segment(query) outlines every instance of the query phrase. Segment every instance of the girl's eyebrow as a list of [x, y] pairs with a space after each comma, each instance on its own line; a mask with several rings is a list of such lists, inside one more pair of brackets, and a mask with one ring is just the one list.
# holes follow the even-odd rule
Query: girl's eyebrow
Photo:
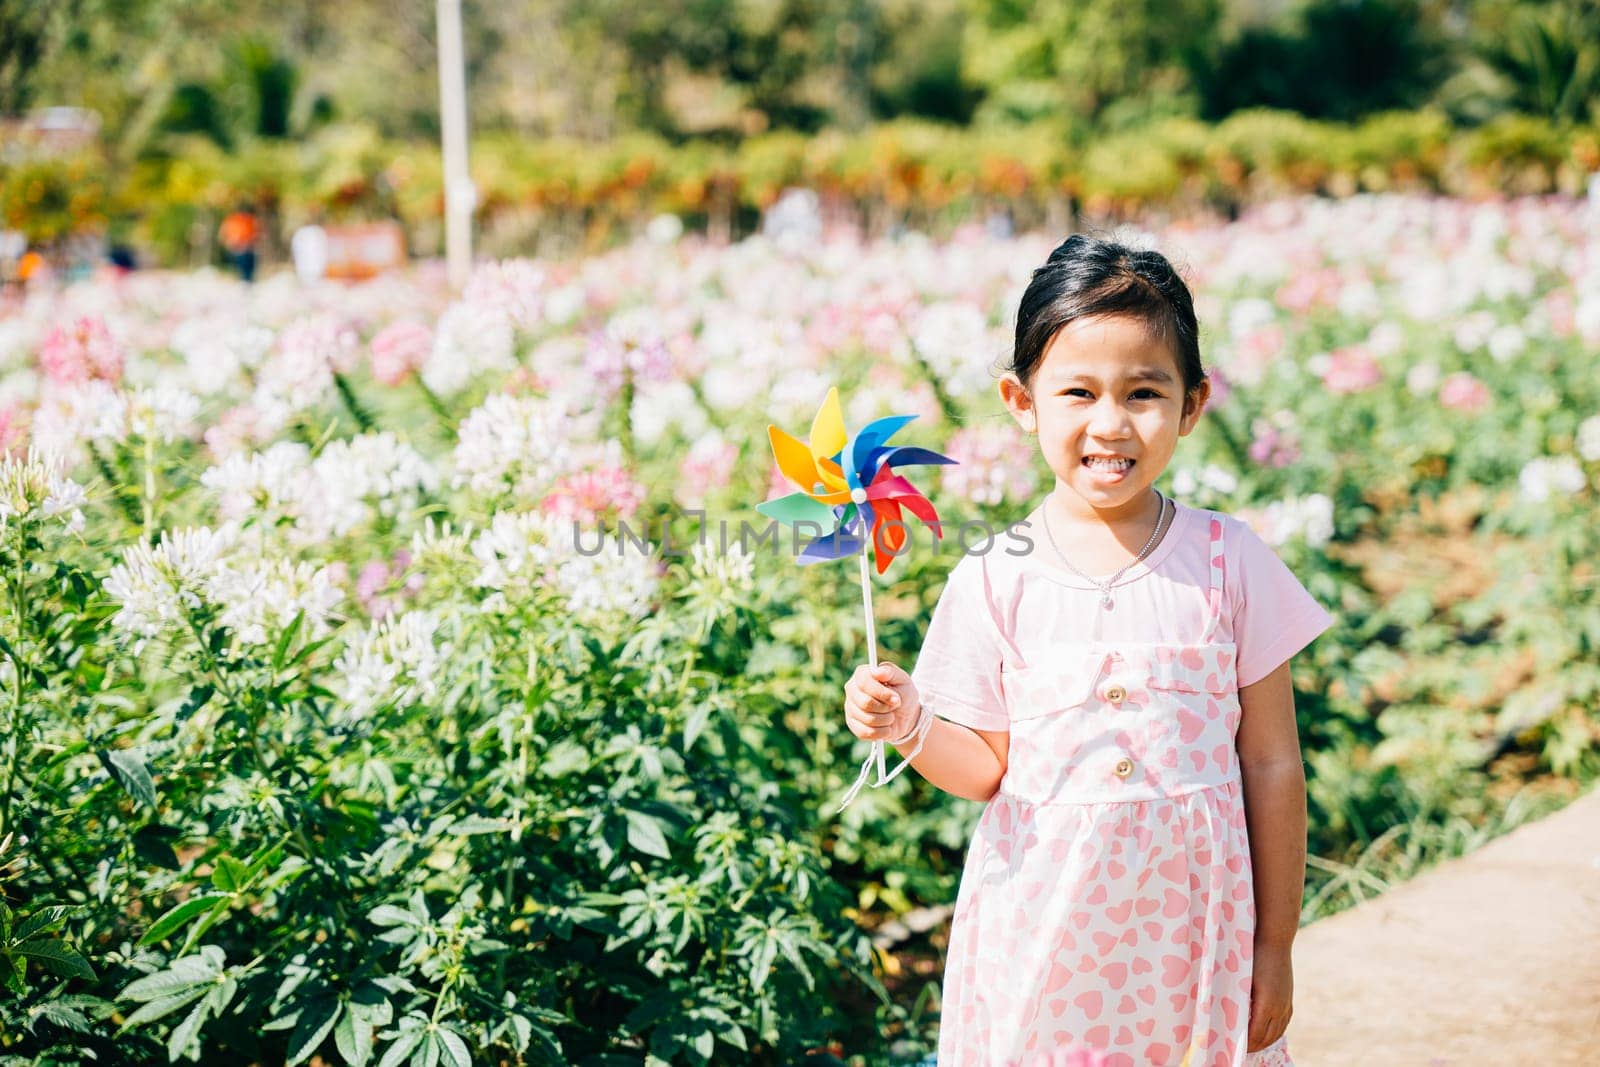
[[[1158, 367], [1133, 368], [1122, 376], [1123, 380], [1131, 382], [1150, 381], [1168, 384], [1172, 384], [1174, 380], [1171, 374]], [[1060, 377], [1061, 382], [1080, 381], [1098, 382], [1094, 375], [1080, 372], [1070, 372]]]

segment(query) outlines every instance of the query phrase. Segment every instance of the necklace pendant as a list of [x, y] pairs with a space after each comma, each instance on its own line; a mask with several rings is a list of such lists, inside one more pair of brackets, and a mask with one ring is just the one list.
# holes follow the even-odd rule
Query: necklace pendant
[[1101, 598], [1101, 605], [1103, 609], [1110, 610], [1113, 606], [1114, 602], [1109, 592], [1103, 592]]

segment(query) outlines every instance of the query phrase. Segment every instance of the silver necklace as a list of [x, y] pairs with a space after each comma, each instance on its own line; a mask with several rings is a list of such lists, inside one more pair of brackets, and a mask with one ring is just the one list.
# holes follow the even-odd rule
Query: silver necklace
[[1110, 591], [1127, 570], [1147, 556], [1155, 545], [1165, 524], [1167, 500], [1159, 490], [1155, 490], [1161, 502], [1158, 519], [1148, 541], [1135, 558], [1103, 582], [1083, 573], [1071, 564], [1057, 543], [1050, 525], [1047, 502], [1044, 509], [1043, 518], [1048, 540], [1060, 560], [1068, 569], [1100, 590], [1100, 602], [1102, 609], [1109, 610], [1115, 605]]

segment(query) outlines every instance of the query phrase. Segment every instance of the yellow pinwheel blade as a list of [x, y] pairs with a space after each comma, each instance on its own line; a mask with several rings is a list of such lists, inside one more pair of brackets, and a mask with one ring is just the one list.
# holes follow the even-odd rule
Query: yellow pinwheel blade
[[831, 387], [816, 415], [811, 428], [809, 447], [811, 454], [820, 462], [843, 450], [847, 440], [841, 405], [837, 387]]
[[774, 425], [768, 425], [769, 438], [775, 459], [779, 468], [787, 478], [803, 491], [812, 495], [820, 482], [826, 484], [807, 445]]

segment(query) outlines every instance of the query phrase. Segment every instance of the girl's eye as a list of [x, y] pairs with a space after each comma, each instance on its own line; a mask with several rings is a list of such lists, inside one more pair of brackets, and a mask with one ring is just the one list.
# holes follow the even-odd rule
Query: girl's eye
[[[1154, 398], [1159, 398], [1160, 394], [1154, 390], [1146, 388], [1135, 391], [1131, 396], [1136, 397], [1144, 395]], [[1082, 388], [1071, 388], [1064, 391], [1062, 395], [1070, 396], [1078, 394], [1083, 394], [1087, 395], [1089, 391]]]

